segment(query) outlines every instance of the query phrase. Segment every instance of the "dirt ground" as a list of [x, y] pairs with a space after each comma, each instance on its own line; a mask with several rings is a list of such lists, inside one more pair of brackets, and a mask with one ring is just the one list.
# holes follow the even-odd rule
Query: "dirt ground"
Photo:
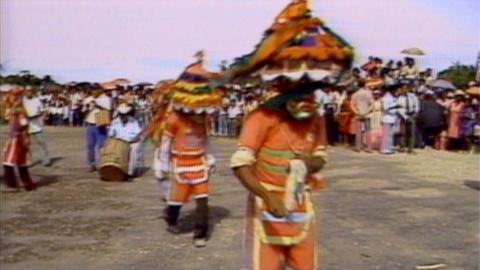
[[[2, 270], [113, 269], [117, 270], [138, 269], [182, 270], [241, 269], [241, 241], [246, 192], [228, 169], [228, 161], [236, 142], [228, 139], [213, 139], [214, 153], [218, 161], [218, 171], [213, 180], [213, 191], [210, 198], [212, 233], [207, 248], [197, 249], [191, 245], [192, 203], [183, 209], [181, 220], [184, 233], [176, 236], [168, 234], [161, 216], [165, 204], [161, 199], [159, 189], [150, 169], [141, 177], [130, 183], [113, 183], [101, 182], [96, 173], [89, 173], [85, 164], [85, 147], [84, 130], [79, 128], [47, 128], [48, 145], [55, 158], [54, 166], [47, 168], [37, 165], [31, 170], [34, 178], [41, 186], [37, 191], [10, 193], [2, 188], [0, 212], [0, 265]], [[330, 161], [324, 172], [330, 187], [316, 196], [321, 248], [321, 270], [401, 270], [415, 269], [416, 265], [446, 264], [448, 270], [479, 270], [479, 194], [478, 156], [429, 150], [420, 151], [416, 156], [398, 155], [358, 154], [340, 147], [330, 148]], [[151, 163], [152, 148], [148, 145], [145, 166]], [[2, 146], [6, 135], [6, 128], [1, 126]]]

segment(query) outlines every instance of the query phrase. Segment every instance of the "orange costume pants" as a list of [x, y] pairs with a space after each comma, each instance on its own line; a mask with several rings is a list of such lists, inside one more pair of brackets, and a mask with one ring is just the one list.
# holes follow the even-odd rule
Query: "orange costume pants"
[[255, 233], [254, 216], [255, 207], [254, 203], [250, 199], [247, 208], [247, 219], [244, 242], [244, 270], [283, 270], [287, 269], [300, 270], [316, 270], [318, 267], [318, 247], [316, 238], [314, 222], [310, 227], [307, 237], [303, 241], [298, 244], [289, 246], [277, 245], [263, 243]]
[[168, 204], [165, 215], [165, 219], [168, 225], [171, 226], [177, 225], [178, 219], [182, 205], [188, 202], [192, 196], [196, 201], [195, 219], [194, 238], [203, 238], [207, 237], [208, 229], [208, 219], [209, 213], [208, 203], [209, 181], [196, 184], [184, 184], [172, 179]]
[[180, 183], [172, 178], [171, 183], [169, 199], [169, 204], [176, 204], [180, 205], [186, 203], [193, 197], [194, 199], [207, 198], [210, 190], [210, 186], [208, 181], [196, 184], [188, 184]]

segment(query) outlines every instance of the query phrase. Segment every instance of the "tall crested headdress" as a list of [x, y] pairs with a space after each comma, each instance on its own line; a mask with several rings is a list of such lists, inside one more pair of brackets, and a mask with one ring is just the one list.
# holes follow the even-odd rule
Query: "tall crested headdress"
[[311, 1], [305, 0], [294, 0], [276, 17], [272, 26], [265, 31], [264, 36], [253, 52], [247, 55], [237, 58], [227, 71], [225, 75], [234, 78], [249, 75], [260, 75], [263, 81], [270, 81], [281, 77], [285, 77], [293, 81], [306, 80], [315, 82], [324, 81], [330, 83], [335, 83], [343, 72], [351, 67], [354, 51], [352, 46], [329, 28], [322, 19], [311, 16]]
[[209, 113], [222, 106], [222, 103], [224, 95], [224, 90], [219, 87], [214, 87], [209, 84], [210, 81], [219, 75], [218, 73], [207, 71], [204, 66], [204, 52], [200, 51], [195, 54], [197, 60], [195, 63], [188, 65], [172, 86], [171, 100], [172, 104], [175, 109], [180, 109], [186, 112], [191, 112], [200, 113], [207, 112]]

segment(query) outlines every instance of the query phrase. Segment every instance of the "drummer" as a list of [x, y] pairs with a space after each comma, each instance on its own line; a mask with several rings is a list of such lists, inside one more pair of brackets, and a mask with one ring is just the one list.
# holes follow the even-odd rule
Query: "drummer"
[[130, 145], [130, 155], [129, 160], [128, 173], [129, 177], [135, 177], [138, 165], [139, 157], [141, 153], [139, 153], [140, 145], [140, 138], [142, 130], [139, 123], [133, 116], [133, 108], [129, 105], [122, 103], [117, 109], [117, 116], [112, 122], [109, 132], [109, 137], [119, 139], [128, 142]]

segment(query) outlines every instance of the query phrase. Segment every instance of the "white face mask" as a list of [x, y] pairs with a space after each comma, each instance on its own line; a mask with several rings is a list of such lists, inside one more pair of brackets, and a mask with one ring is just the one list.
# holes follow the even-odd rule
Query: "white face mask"
[[303, 110], [299, 108], [295, 108], [297, 107], [294, 102], [288, 102], [286, 108], [289, 113], [294, 119], [299, 120], [303, 120], [308, 119], [312, 117], [315, 111]]
[[291, 113], [292, 117], [298, 120], [303, 120], [311, 118], [313, 114], [313, 112], [299, 112], [295, 113]]
[[21, 126], [25, 126], [29, 124], [28, 123], [27, 119], [22, 117], [19, 122]]

